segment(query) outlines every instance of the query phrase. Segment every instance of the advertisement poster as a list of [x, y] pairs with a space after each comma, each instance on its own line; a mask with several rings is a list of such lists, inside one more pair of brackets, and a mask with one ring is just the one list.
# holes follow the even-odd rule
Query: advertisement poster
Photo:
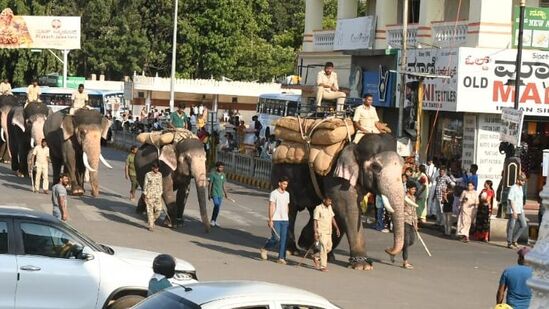
[[[527, 7], [525, 9], [525, 14], [523, 36], [523, 48], [549, 50], [549, 8]], [[520, 17], [519, 12], [519, 7], [515, 5], [513, 12], [513, 48], [518, 47], [518, 37], [519, 21]]]
[[502, 111], [501, 117], [500, 140], [503, 142], [507, 142], [517, 146], [520, 144], [523, 120], [523, 112], [512, 108], [503, 108]]
[[476, 138], [477, 116], [473, 114], [465, 114], [463, 118], [463, 125], [462, 148], [462, 167], [468, 170], [471, 165], [475, 163], [475, 152]]
[[[457, 111], [464, 112], [495, 113], [501, 113], [501, 109], [505, 107], [513, 107], [515, 92], [514, 87], [516, 50], [504, 50], [473, 48], [460, 48], [459, 55], [459, 81], [457, 90], [459, 94], [457, 100]], [[519, 108], [527, 115], [549, 115], [549, 51], [539, 51], [525, 50], [522, 57], [521, 80], [519, 103]]]
[[[450, 76], [452, 78], [425, 78], [423, 82], [424, 87], [423, 110], [456, 111], [458, 54], [458, 49], [413, 49], [408, 51], [407, 66], [406, 72], [413, 73]], [[419, 76], [407, 75], [406, 80], [407, 85], [411, 83], [419, 81]]]
[[80, 49], [81, 30], [80, 25], [80, 17], [39, 16], [22, 16], [14, 15], [12, 9], [6, 8], [0, 14], [0, 48], [24, 48], [47, 49]]
[[369, 49], [373, 47], [375, 32], [375, 23], [376, 19], [375, 16], [366, 16], [350, 19], [339, 19], [337, 22], [333, 46], [333, 50], [346, 50]]
[[396, 77], [396, 73], [381, 69], [380, 67], [379, 71], [363, 71], [362, 78], [363, 76], [362, 89], [362, 95], [369, 93], [373, 95], [373, 105], [377, 107], [395, 107], [394, 98]]
[[479, 189], [487, 179], [493, 181], [493, 189], [497, 188], [501, 179], [501, 173], [505, 158], [505, 155], [499, 152], [500, 137], [501, 115], [485, 114], [480, 114], [478, 117], [479, 126], [478, 133], [476, 155], [477, 159], [475, 163], [477, 164], [479, 168], [478, 172], [479, 178]]

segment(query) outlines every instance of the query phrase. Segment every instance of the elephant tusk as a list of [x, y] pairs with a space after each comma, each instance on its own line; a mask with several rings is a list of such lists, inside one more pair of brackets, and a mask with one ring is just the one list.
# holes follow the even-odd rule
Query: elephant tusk
[[35, 146], [35, 142], [34, 138], [31, 137], [30, 144], [31, 148], [34, 148]]
[[388, 198], [384, 195], [381, 195], [383, 203], [384, 206], [386, 210], [390, 213], [394, 213], [394, 210], [391, 205]]
[[0, 136], [3, 142], [6, 143], [6, 139], [4, 135], [5, 132], [3, 128], [0, 128]]
[[112, 169], [112, 167], [108, 162], [102, 155], [101, 153], [100, 155], [100, 160], [107, 168]]
[[83, 152], [83, 162], [86, 168], [87, 169], [92, 172], [96, 172], [96, 170], [92, 168], [89, 164], [88, 157], [86, 153], [87, 152]]

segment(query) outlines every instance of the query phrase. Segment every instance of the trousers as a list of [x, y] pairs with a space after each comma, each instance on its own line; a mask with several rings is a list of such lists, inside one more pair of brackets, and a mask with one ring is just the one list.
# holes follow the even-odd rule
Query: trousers
[[214, 206], [211, 220], [213, 221], [217, 221], [217, 217], [218, 217], [221, 206], [223, 199], [222, 197], [213, 196], [212, 198]]
[[403, 260], [406, 261], [408, 260], [408, 248], [414, 244], [415, 240], [415, 233], [414, 228], [411, 224], [405, 223], [404, 234], [404, 243], [402, 253]]
[[323, 87], [317, 87], [316, 100], [316, 105], [321, 107], [321, 103], [323, 99], [328, 100], [336, 100], [336, 107], [337, 111], [343, 111], [346, 95], [344, 92], [338, 91], [331, 91]]
[[444, 234], [447, 236], [451, 235], [452, 228], [453, 222], [453, 213], [451, 212], [445, 212], [444, 214], [443, 212], [444, 224]]
[[324, 233], [326, 234], [319, 234], [320, 249], [319, 253], [320, 263], [321, 268], [326, 268], [327, 266], [328, 253], [332, 250], [332, 235], [330, 234]]
[[44, 191], [48, 190], [49, 186], [48, 175], [48, 165], [36, 165], [36, 173], [34, 187], [35, 185], [35, 191], [39, 191], [40, 183], [40, 182], [43, 177], [42, 187]]
[[[515, 219], [511, 216], [508, 220], [507, 227], [507, 241], [508, 243], [517, 242], [521, 235], [528, 226], [527, 225], [525, 214], [523, 211], [522, 213], [518, 214], [518, 215], [517, 219]], [[518, 220], [519, 225], [519, 229], [515, 229], [515, 225]]]
[[150, 196], [152, 197], [146, 196], [145, 199], [147, 210], [148, 223], [149, 227], [154, 227], [154, 225], [155, 221], [159, 218], [162, 211], [162, 205], [161, 196], [155, 197], [157, 196]]
[[270, 249], [274, 248], [279, 243], [279, 252], [278, 259], [286, 259], [286, 246], [287, 238], [289, 223], [288, 221], [273, 221], [274, 229], [280, 238], [278, 238], [274, 231], [271, 231], [271, 238], [268, 239], [264, 246], [264, 249]]

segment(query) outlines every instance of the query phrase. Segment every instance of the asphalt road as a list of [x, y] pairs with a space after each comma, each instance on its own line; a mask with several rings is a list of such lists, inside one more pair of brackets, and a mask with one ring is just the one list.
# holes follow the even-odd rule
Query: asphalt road
[[[269, 233], [266, 223], [266, 207], [267, 193], [233, 184], [228, 185], [229, 194], [236, 202], [224, 201], [218, 222], [221, 226], [206, 235], [197, 219], [199, 215], [196, 196], [192, 190], [185, 214], [187, 218], [185, 225], [175, 230], [159, 227], [153, 232], [147, 231], [144, 217], [135, 213], [135, 204], [127, 200], [129, 184], [123, 177], [125, 153], [107, 148], [102, 151], [113, 167], [111, 171], [101, 166], [100, 174], [101, 197], [92, 198], [87, 191], [84, 197], [70, 197], [69, 202], [69, 222], [76, 228], [100, 242], [168, 253], [191, 262], [196, 268], [200, 280], [242, 279], [268, 281], [302, 288], [324, 296], [344, 308], [490, 308], [494, 306], [496, 289], [501, 271], [507, 266], [516, 263], [516, 253], [499, 245], [472, 242], [467, 244], [441, 237], [440, 233], [432, 230], [423, 230], [423, 237], [434, 256], [428, 257], [419, 242], [410, 249], [410, 261], [416, 269], [408, 270], [401, 268], [401, 257], [392, 265], [383, 249], [391, 244], [392, 236], [369, 229], [365, 230], [369, 256], [376, 261], [373, 271], [357, 271], [346, 268], [348, 247], [345, 239], [336, 251], [337, 263], [329, 265], [330, 272], [325, 273], [314, 271], [310, 259], [300, 266], [301, 257], [289, 257], [290, 264], [285, 266], [274, 263], [274, 252], [269, 262], [259, 260], [258, 248], [262, 246]], [[0, 164], [0, 205], [19, 205], [44, 211], [51, 212], [50, 196], [30, 192], [30, 180], [15, 177], [6, 164]], [[303, 212], [298, 219], [298, 227], [303, 226], [309, 215]]]

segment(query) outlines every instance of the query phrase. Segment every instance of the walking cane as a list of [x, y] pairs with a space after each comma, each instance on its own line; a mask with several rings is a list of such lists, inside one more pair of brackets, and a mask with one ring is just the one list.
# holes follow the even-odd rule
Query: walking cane
[[424, 241], [419, 233], [419, 232], [416, 228], [415, 232], [416, 230], [416, 236], [417, 234], [418, 238], [422, 244], [425, 250], [429, 257], [432, 257], [432, 255], [429, 250]]

